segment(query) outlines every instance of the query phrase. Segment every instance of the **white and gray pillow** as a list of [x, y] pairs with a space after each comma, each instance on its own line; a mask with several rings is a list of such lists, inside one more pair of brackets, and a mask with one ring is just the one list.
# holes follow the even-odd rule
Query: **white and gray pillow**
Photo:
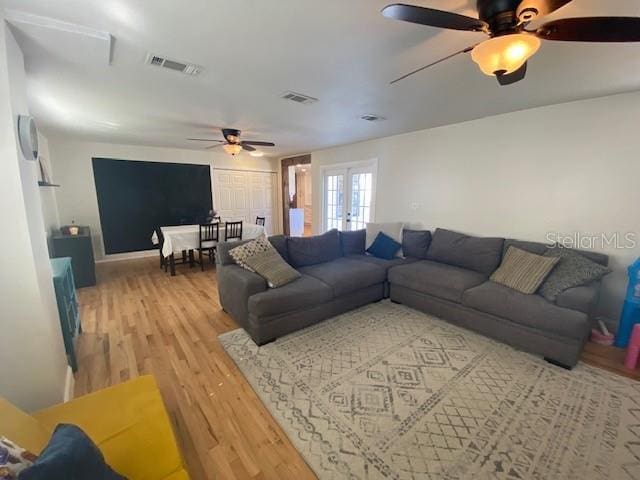
[[260, 236], [260, 237], [229, 250], [229, 254], [238, 265], [254, 273], [254, 270], [245, 263], [245, 259], [256, 254], [270, 250], [275, 250], [274, 248], [264, 235]]
[[490, 280], [515, 290], [524, 294], [532, 294], [536, 292], [542, 283], [554, 268], [560, 259], [556, 257], [547, 257], [535, 254], [513, 247], [509, 247], [499, 268], [491, 275]]
[[560, 260], [557, 266], [541, 286], [539, 292], [544, 298], [551, 302], [555, 302], [558, 295], [568, 289], [588, 284], [601, 279], [606, 275], [612, 271], [609, 268], [592, 261], [574, 250], [563, 247], [559, 245], [555, 245], [547, 250], [544, 254], [545, 257], [556, 257]]
[[274, 248], [266, 251], [257, 253], [244, 259], [244, 263], [256, 273], [263, 277], [267, 282], [270, 288], [277, 288], [285, 285], [299, 278], [301, 274], [289, 265], [278, 253]]

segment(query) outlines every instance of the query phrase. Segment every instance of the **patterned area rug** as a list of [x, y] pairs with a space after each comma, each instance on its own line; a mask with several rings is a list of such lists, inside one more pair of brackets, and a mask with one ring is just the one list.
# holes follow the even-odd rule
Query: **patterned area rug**
[[340, 316], [258, 348], [242, 329], [219, 336], [221, 343], [318, 477], [323, 479], [601, 479], [640, 479], [640, 383], [581, 364], [572, 371], [561, 370], [533, 356], [403, 306], [382, 302]]

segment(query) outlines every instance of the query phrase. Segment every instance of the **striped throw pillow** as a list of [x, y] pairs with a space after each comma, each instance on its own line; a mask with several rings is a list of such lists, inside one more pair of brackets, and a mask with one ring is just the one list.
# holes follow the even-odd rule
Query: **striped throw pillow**
[[244, 259], [245, 264], [266, 280], [270, 288], [277, 288], [285, 285], [299, 278], [301, 274], [289, 265], [278, 253], [275, 249], [270, 249], [266, 251], [257, 253]]
[[510, 246], [507, 251], [499, 268], [489, 277], [492, 281], [503, 285], [525, 294], [534, 294], [559, 261], [559, 258], [541, 256]]

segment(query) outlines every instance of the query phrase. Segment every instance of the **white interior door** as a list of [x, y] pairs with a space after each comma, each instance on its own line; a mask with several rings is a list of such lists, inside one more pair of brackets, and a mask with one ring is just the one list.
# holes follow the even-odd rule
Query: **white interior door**
[[374, 218], [376, 169], [374, 163], [357, 167], [328, 169], [324, 171], [323, 180], [323, 227], [325, 231], [334, 228], [353, 231], [362, 229]]
[[223, 220], [236, 221], [243, 221], [249, 223], [255, 223], [257, 216], [264, 217], [267, 234], [273, 234], [276, 229], [274, 221], [276, 214], [277, 177], [275, 173], [228, 170], [218, 170], [214, 171], [214, 208]]

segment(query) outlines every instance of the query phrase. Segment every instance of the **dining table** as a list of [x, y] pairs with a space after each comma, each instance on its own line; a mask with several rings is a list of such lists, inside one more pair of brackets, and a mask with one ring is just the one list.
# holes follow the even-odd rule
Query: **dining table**
[[[164, 240], [162, 247], [162, 255], [169, 260], [173, 259], [173, 252], [186, 252], [195, 250], [199, 248], [199, 238], [200, 226], [197, 224], [193, 225], [164, 226], [160, 227]], [[242, 240], [248, 240], [257, 238], [266, 233], [264, 226], [250, 223], [243, 223], [242, 232]], [[224, 242], [224, 232], [225, 226], [224, 222], [220, 222], [220, 230], [219, 228], [220, 239], [218, 243]], [[151, 239], [154, 245], [158, 245], [159, 241], [156, 230], [154, 231]], [[171, 274], [175, 276], [175, 269], [171, 261]], [[229, 241], [239, 241], [236, 239]]]

